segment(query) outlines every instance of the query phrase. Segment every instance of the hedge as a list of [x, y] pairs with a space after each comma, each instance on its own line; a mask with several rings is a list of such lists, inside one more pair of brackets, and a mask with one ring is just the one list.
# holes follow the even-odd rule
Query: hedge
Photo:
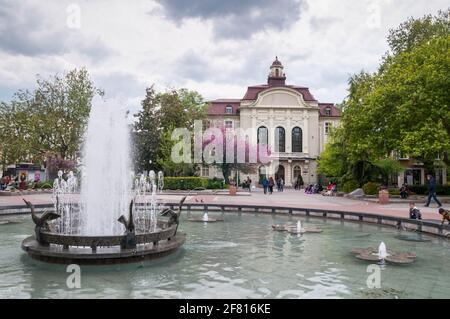
[[207, 178], [199, 177], [194, 177], [190, 176], [188, 177], [165, 177], [164, 180], [164, 189], [177, 190], [189, 190], [197, 188], [207, 188], [208, 184], [208, 180]]
[[346, 193], [349, 193], [359, 188], [359, 183], [357, 181], [353, 180], [348, 180], [350, 181], [345, 182], [342, 187], [342, 191]]
[[[415, 185], [411, 186], [408, 186], [408, 187], [410, 191], [411, 192], [418, 195], [427, 195], [428, 193], [428, 187], [425, 185]], [[450, 185], [446, 184], [447, 185], [437, 185], [436, 190], [437, 195], [445, 195], [450, 196]]]
[[206, 189], [224, 189], [225, 185], [224, 179], [214, 178], [213, 179], [209, 179], [207, 185]]
[[368, 183], [364, 184], [362, 188], [365, 194], [368, 195], [374, 195], [378, 194], [380, 185], [378, 183], [370, 182], [366, 182]]

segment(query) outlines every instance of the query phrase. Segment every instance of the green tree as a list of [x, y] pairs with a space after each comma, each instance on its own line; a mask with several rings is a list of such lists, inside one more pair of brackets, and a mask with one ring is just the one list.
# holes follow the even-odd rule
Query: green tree
[[146, 96], [141, 104], [143, 108], [139, 113], [135, 115], [137, 119], [134, 126], [135, 156], [136, 170], [164, 169], [167, 174], [179, 175], [177, 174], [187, 174], [192, 175], [195, 170], [195, 166], [191, 164], [177, 164], [172, 161], [171, 156], [171, 150], [174, 143], [171, 139], [171, 135], [174, 128], [186, 128], [192, 132], [194, 125], [194, 121], [203, 119], [205, 115], [206, 104], [199, 93], [185, 89], [172, 89], [165, 92], [156, 92], [152, 86], [146, 90]]
[[92, 98], [97, 94], [103, 95], [103, 92], [96, 88], [90, 78], [87, 69], [74, 69], [62, 75], [55, 75], [47, 79], [37, 77], [37, 88], [33, 91], [18, 91], [9, 103], [0, 103], [0, 136], [2, 136], [1, 163], [6, 164], [27, 161], [41, 164], [49, 154], [57, 155], [63, 160], [71, 160], [75, 159], [80, 146], [90, 110]]

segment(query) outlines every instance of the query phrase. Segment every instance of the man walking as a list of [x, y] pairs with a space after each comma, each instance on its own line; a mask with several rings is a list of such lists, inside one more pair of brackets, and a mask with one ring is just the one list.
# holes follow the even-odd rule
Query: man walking
[[429, 174], [427, 175], [428, 185], [428, 198], [425, 207], [428, 207], [430, 204], [432, 198], [435, 200], [438, 205], [438, 209], [439, 208], [442, 206], [441, 202], [437, 199], [436, 194], [436, 182], [433, 176]]

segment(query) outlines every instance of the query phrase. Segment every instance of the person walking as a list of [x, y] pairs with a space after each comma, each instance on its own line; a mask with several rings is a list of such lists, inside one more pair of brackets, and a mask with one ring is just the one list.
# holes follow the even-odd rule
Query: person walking
[[262, 181], [263, 191], [264, 189], [264, 194], [267, 194], [268, 186], [269, 186], [269, 182], [267, 178], [265, 176]]
[[273, 177], [271, 177], [270, 176], [268, 185], [269, 189], [269, 194], [273, 194], [273, 188], [275, 183]]
[[284, 190], [284, 182], [283, 178], [280, 177], [279, 182], [280, 187], [280, 191], [283, 192]]
[[436, 182], [433, 176], [429, 174], [427, 175], [428, 185], [428, 198], [425, 207], [428, 207], [430, 204], [432, 198], [435, 200], [438, 205], [438, 208], [442, 207], [442, 206], [441, 202], [437, 199], [436, 194]]

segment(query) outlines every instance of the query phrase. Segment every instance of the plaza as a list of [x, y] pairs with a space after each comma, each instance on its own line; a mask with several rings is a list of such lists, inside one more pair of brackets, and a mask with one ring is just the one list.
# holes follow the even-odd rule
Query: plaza
[[[108, 1], [36, 3], [7, 1], [0, 7], [0, 278], [0, 299], [158, 299], [141, 308], [171, 316], [201, 316], [262, 314], [279, 317], [278, 299], [444, 299], [450, 296], [450, 178], [449, 48], [450, 44], [450, 9], [444, 0], [405, 2], [300, 0], [226, 2], [222, 1], [137, 0], [132, 3]], [[302, 303], [283, 303], [295, 306], [293, 314], [303, 315]]]

